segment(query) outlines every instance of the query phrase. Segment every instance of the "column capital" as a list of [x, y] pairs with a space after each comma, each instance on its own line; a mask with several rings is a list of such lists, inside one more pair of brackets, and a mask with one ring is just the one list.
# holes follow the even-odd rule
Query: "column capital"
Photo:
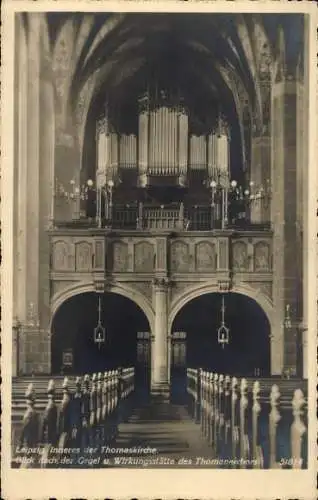
[[218, 281], [218, 291], [221, 293], [226, 293], [231, 291], [233, 287], [233, 283], [231, 277], [231, 276], [229, 277]]
[[166, 277], [157, 277], [155, 278], [154, 278], [152, 283], [155, 289], [162, 291], [166, 291], [171, 285], [171, 281]]
[[307, 323], [303, 322], [305, 321], [300, 321], [298, 327], [299, 331], [303, 333], [308, 331], [308, 327]]

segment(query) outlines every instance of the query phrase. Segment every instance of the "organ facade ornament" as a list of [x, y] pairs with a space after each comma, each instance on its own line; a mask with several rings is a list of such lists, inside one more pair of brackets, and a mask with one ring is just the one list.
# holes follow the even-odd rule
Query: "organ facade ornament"
[[138, 99], [138, 110], [137, 129], [132, 133], [121, 133], [114, 124], [116, 119], [112, 117], [107, 104], [101, 117], [97, 120], [96, 131], [97, 173], [97, 187], [105, 185], [109, 179], [116, 182], [120, 170], [132, 169], [138, 172], [138, 187], [145, 187], [154, 182], [159, 177], [165, 177], [167, 184], [172, 183], [184, 187], [187, 183], [189, 170], [204, 171], [206, 179], [214, 179], [227, 183], [229, 176], [229, 127], [223, 115], [215, 119], [214, 125], [207, 125], [203, 131], [195, 130], [191, 121], [191, 114], [185, 105], [182, 97], [171, 92], [162, 90], [154, 95], [147, 92]]

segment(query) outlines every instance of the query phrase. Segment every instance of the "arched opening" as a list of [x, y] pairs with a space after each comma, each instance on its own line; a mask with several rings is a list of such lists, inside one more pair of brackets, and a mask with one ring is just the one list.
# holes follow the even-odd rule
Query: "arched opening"
[[[150, 365], [150, 355], [149, 350], [141, 357], [137, 343], [140, 332], [150, 332], [149, 322], [145, 314], [137, 304], [128, 298], [112, 292], [108, 292], [101, 295], [91, 292], [76, 295], [63, 302], [56, 312], [52, 322], [52, 374], [66, 373], [79, 374], [99, 372], [120, 367], [135, 366], [138, 382], [142, 381], [148, 385]], [[98, 344], [94, 338], [94, 330], [98, 322], [98, 299], [100, 295], [101, 301], [101, 322], [105, 330], [105, 342]]]
[[178, 367], [173, 366], [172, 358], [171, 377], [173, 385], [184, 383], [185, 366], [208, 369], [214, 372], [232, 375], [249, 376], [270, 376], [270, 323], [265, 313], [256, 301], [242, 294], [236, 293], [224, 293], [224, 303], [225, 309], [224, 318], [226, 327], [229, 328], [229, 343], [222, 346], [218, 341], [218, 331], [222, 322], [222, 293], [206, 293], [187, 302], [177, 313], [172, 324], [172, 332], [181, 331], [186, 332], [186, 357], [183, 371]]

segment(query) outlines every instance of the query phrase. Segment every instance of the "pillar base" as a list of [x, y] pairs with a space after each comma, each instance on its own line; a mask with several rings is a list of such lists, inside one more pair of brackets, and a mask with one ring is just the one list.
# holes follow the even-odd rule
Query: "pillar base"
[[170, 400], [170, 387], [168, 383], [167, 382], [165, 383], [161, 383], [153, 384], [151, 388], [150, 395], [151, 393], [151, 398], [162, 402], [169, 402]]
[[37, 327], [23, 326], [19, 339], [19, 345], [18, 354], [19, 358], [18, 363], [19, 370], [18, 371], [18, 375], [48, 375], [51, 373], [50, 358], [50, 336], [47, 331]]

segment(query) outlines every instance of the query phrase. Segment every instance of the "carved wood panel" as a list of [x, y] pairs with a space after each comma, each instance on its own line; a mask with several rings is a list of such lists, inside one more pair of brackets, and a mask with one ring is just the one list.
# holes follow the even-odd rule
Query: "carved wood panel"
[[83, 242], [77, 242], [75, 245], [76, 267], [76, 271], [83, 272], [87, 272], [92, 270], [92, 243], [90, 243], [86, 241], [81, 241]]
[[185, 272], [189, 271], [189, 264], [190, 260], [189, 251], [189, 245], [181, 241], [172, 242], [170, 256], [171, 254], [171, 270], [174, 272]]
[[265, 272], [269, 271], [271, 266], [270, 265], [271, 258], [270, 253], [270, 247], [268, 243], [264, 242], [259, 242], [254, 245], [254, 271], [257, 272]]
[[217, 251], [218, 262], [217, 266], [218, 270], [227, 270], [229, 265], [229, 247], [228, 249], [229, 244], [229, 240], [225, 238], [219, 238], [218, 241], [218, 253]]
[[128, 244], [123, 242], [117, 241], [118, 242], [113, 242], [112, 247], [112, 251], [113, 271], [116, 272], [127, 272], [128, 268]]
[[94, 265], [95, 269], [104, 269], [105, 261], [105, 254], [104, 241], [102, 240], [99, 240], [95, 241], [95, 258]]
[[167, 261], [167, 242], [166, 238], [157, 238], [156, 241], [156, 270], [159, 271], [166, 271]]
[[146, 242], [139, 242], [134, 245], [134, 272], [152, 272], [154, 268], [154, 247], [152, 243]]
[[233, 253], [233, 266], [234, 270], [239, 271], [243, 271], [243, 272], [248, 270], [248, 261], [247, 244], [243, 242], [239, 241], [237, 241], [233, 243], [232, 251]]
[[53, 243], [53, 250], [52, 254], [53, 258], [53, 269], [57, 271], [69, 271], [73, 270], [74, 266], [73, 254], [71, 246], [67, 241], [60, 240]]
[[195, 244], [195, 253], [196, 269], [199, 271], [212, 271], [216, 269], [217, 263], [216, 259], [217, 259], [215, 244], [207, 241], [203, 241]]

